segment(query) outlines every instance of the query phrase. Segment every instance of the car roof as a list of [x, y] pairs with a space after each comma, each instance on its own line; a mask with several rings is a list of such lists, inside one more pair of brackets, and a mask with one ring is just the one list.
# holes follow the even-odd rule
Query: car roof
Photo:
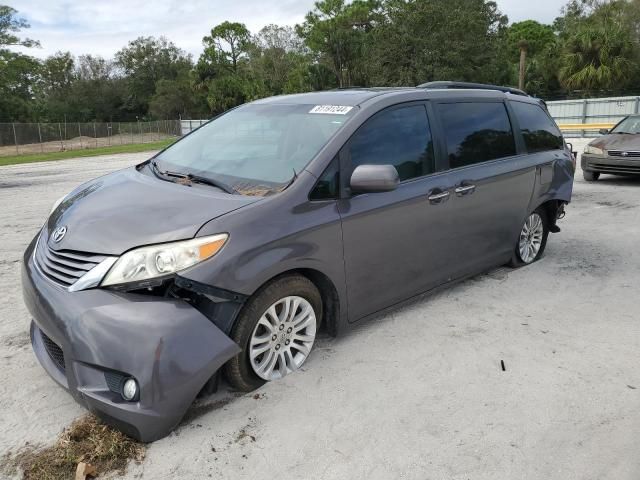
[[371, 88], [352, 88], [274, 96], [254, 101], [253, 104], [293, 104], [326, 105], [359, 106], [374, 98], [393, 95], [399, 97], [400, 102], [403, 96], [415, 98], [416, 93], [424, 93], [424, 99], [471, 97], [478, 98], [508, 98], [514, 100], [535, 103], [542, 101], [533, 97], [488, 89], [461, 88], [451, 89], [412, 87], [375, 87]]

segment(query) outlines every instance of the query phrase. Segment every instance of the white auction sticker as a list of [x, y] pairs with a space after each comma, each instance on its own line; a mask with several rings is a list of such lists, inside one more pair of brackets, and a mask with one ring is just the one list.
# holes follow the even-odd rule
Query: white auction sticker
[[346, 115], [349, 111], [353, 109], [353, 106], [326, 105], [316, 105], [308, 112], [314, 114], [327, 114]]

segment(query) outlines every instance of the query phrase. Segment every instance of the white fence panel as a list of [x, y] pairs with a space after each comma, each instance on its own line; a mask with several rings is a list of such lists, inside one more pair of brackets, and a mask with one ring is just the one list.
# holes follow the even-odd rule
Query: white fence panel
[[181, 132], [183, 136], [187, 134], [209, 121], [205, 119], [198, 119], [194, 120], [180, 120], [181, 126]]
[[[552, 116], [558, 124], [572, 124], [579, 123], [583, 124], [596, 123], [617, 123], [628, 115], [639, 113], [640, 97], [636, 96], [630, 97], [615, 97], [591, 99], [575, 100], [551, 101], [547, 102], [548, 109]], [[592, 131], [588, 132], [577, 131], [571, 132], [565, 131], [565, 136], [598, 136], [597, 132]]]

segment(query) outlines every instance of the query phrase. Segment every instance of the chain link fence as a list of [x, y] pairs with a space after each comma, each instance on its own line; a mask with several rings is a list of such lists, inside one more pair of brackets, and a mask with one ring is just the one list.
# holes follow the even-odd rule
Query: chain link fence
[[0, 157], [97, 148], [118, 145], [150, 143], [181, 136], [182, 132], [180, 120], [164, 120], [151, 122], [71, 123], [0, 123]]

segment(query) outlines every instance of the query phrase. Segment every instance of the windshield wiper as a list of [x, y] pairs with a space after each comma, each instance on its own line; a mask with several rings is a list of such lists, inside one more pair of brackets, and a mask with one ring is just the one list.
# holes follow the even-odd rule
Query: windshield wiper
[[151, 163], [154, 173], [167, 177], [173, 177], [182, 180], [186, 180], [193, 183], [197, 183], [209, 185], [220, 189], [229, 194], [237, 194], [238, 192], [230, 186], [224, 183], [214, 179], [189, 173], [184, 173], [167, 170], [161, 170], [156, 161], [152, 161]]
[[236, 194], [239, 192], [232, 187], [224, 183], [212, 178], [191, 174], [190, 173], [185, 175], [185, 178], [195, 183], [205, 184], [216, 187], [230, 194]]

